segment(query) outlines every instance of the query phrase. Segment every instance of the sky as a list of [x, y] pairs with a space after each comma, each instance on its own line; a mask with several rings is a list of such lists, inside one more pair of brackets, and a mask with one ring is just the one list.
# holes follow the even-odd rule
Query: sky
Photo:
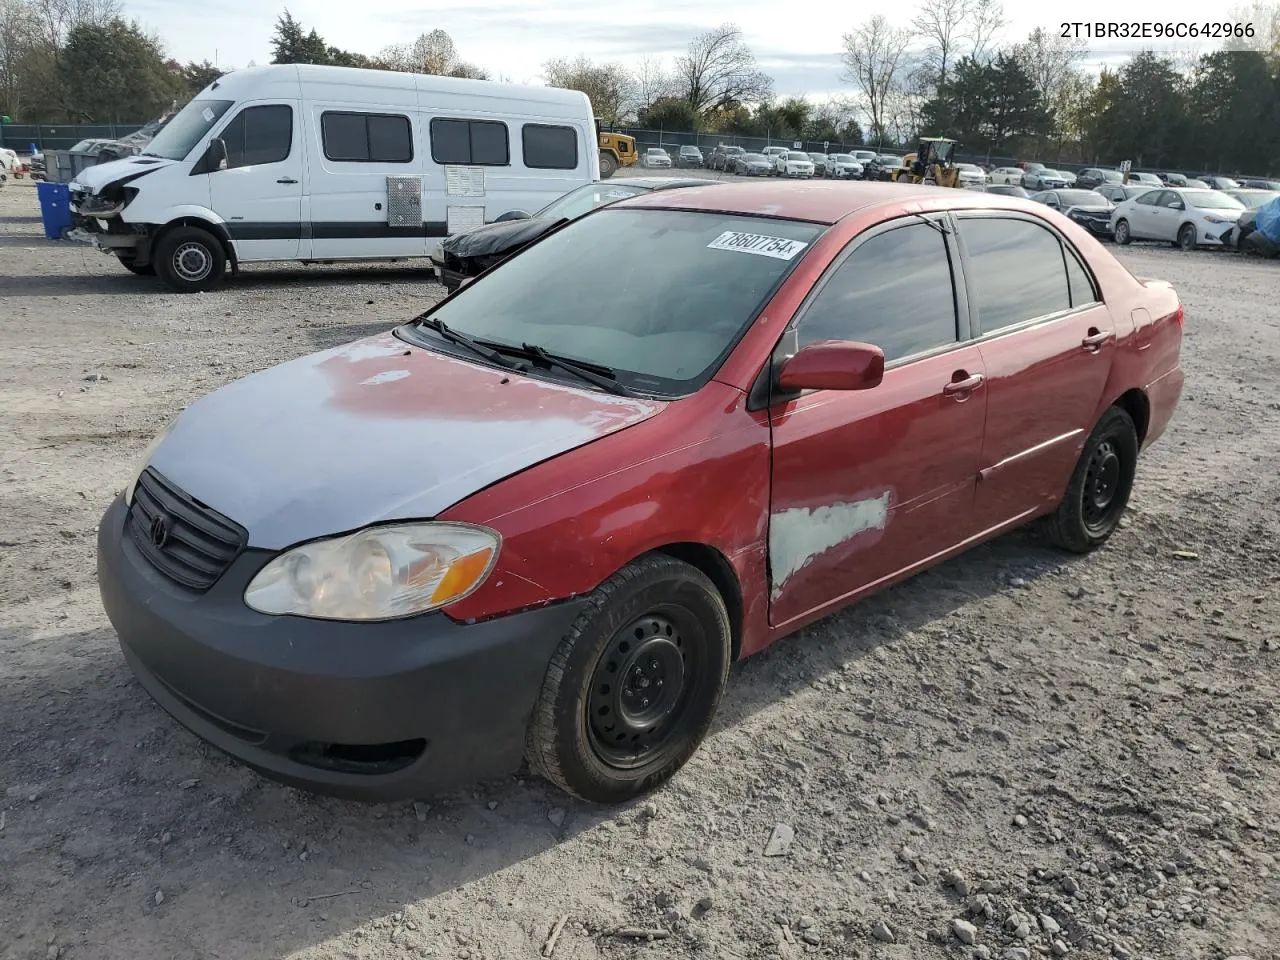
[[[760, 66], [774, 78], [778, 96], [805, 95], [816, 100], [853, 91], [840, 78], [841, 36], [878, 11], [900, 27], [909, 24], [911, 7], [880, 4], [839, 5], [789, 4], [771, 0], [555, 0], [478, 0], [473, 4], [429, 4], [407, 0], [287, 0], [289, 11], [308, 28], [315, 28], [329, 44], [371, 56], [389, 44], [407, 42], [437, 26], [450, 34], [461, 57], [482, 67], [498, 78], [518, 83], [541, 83], [542, 65], [552, 57], [585, 54], [598, 61], [618, 61], [633, 65], [648, 56], [669, 63], [694, 36], [727, 21], [739, 25]], [[171, 56], [182, 61], [207, 59], [227, 68], [269, 63], [274, 21], [286, 4], [253, 0], [124, 0], [125, 12], [161, 35]], [[1120, 6], [1109, 0], [1073, 0], [1067, 4], [1033, 5], [1006, 0], [1004, 41], [1020, 41], [1037, 26], [1060, 33], [1063, 17], [1075, 21], [1110, 21], [1122, 5], [1126, 22], [1169, 22], [1171, 9], [1184, 8], [1179, 20], [1202, 23], [1207, 19], [1225, 19], [1234, 3], [1217, 0], [1184, 5], [1160, 0], [1131, 0]], [[1117, 62], [1140, 47], [1131, 40], [1092, 41], [1086, 67]], [[1143, 41], [1146, 46], [1169, 49], [1162, 41]]]

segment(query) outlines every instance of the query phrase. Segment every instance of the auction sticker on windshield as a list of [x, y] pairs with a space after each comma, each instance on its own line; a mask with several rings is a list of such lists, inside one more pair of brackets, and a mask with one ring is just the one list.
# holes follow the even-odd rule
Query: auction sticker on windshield
[[807, 246], [807, 242], [778, 237], [752, 234], [734, 231], [725, 231], [707, 245], [709, 249], [726, 250], [761, 255], [783, 260], [791, 260]]

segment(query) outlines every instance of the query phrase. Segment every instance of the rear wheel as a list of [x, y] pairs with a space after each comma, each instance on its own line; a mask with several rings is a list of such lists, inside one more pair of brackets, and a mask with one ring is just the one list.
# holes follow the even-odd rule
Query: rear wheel
[[1177, 236], [1177, 245], [1184, 251], [1194, 250], [1197, 245], [1197, 233], [1194, 224], [1184, 224], [1180, 229]]
[[1105, 542], [1115, 530], [1127, 505], [1135, 475], [1139, 444], [1135, 426], [1129, 414], [1119, 407], [1111, 407], [1105, 412], [1086, 443], [1069, 483], [1065, 496], [1055, 512], [1044, 520], [1044, 530], [1049, 539], [1058, 546], [1076, 553], [1088, 552]]
[[1130, 227], [1126, 219], [1121, 219], [1117, 221], [1114, 233], [1115, 242], [1120, 245], [1128, 245], [1131, 241], [1131, 236]]
[[617, 170], [618, 164], [613, 154], [609, 151], [600, 151], [599, 162], [601, 179], [609, 179]]
[[221, 244], [213, 235], [197, 227], [177, 227], [162, 236], [156, 248], [153, 260], [157, 274], [176, 292], [202, 292], [212, 289], [222, 280], [226, 270], [227, 260]]
[[723, 599], [712, 582], [694, 567], [661, 554], [634, 561], [599, 587], [552, 657], [530, 724], [525, 751], [532, 769], [562, 789], [589, 802], [619, 803], [649, 790], [670, 778], [692, 755], [708, 731], [727, 676], [731, 653], [729, 618]]

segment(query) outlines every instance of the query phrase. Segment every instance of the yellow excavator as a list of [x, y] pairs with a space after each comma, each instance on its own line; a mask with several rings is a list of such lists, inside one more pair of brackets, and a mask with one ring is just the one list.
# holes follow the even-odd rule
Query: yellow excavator
[[945, 138], [921, 137], [915, 153], [907, 154], [903, 159], [903, 165], [891, 174], [894, 183], [924, 184], [955, 188], [960, 186], [958, 169], [954, 166], [953, 159], [958, 146], [957, 141]]

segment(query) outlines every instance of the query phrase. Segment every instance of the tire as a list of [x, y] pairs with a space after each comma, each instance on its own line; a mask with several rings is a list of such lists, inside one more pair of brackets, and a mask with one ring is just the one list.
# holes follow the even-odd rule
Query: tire
[[156, 273], [155, 267], [150, 264], [140, 265], [130, 259], [117, 255], [120, 263], [127, 270], [135, 275], [144, 276], [154, 276]]
[[219, 241], [207, 231], [194, 227], [177, 227], [163, 235], [156, 246], [153, 261], [157, 275], [176, 292], [188, 293], [201, 292], [213, 289], [224, 277], [227, 264], [226, 255]]
[[1121, 219], [1117, 221], [1114, 233], [1114, 239], [1117, 244], [1122, 245], [1128, 245], [1132, 240], [1130, 228], [1126, 219]]
[[601, 150], [599, 158], [600, 174], [602, 179], [607, 179], [613, 176], [617, 169], [618, 165], [614, 155], [609, 151]]
[[1136, 468], [1139, 445], [1136, 429], [1129, 413], [1114, 405], [1105, 412], [1088, 438], [1068, 485], [1066, 493], [1056, 511], [1045, 519], [1043, 529], [1048, 539], [1057, 546], [1074, 553], [1087, 553], [1104, 543], [1117, 528], [1129, 500]]
[[1184, 251], [1194, 251], [1197, 246], [1197, 233], [1194, 225], [1189, 223], [1183, 225], [1179, 230], [1177, 236], [1177, 246]]
[[[714, 584], [695, 567], [656, 553], [634, 561], [597, 588], [552, 657], [529, 726], [525, 751], [532, 770], [568, 793], [589, 802], [619, 803], [640, 795], [668, 780], [687, 762], [708, 732], [723, 690], [732, 656], [728, 609]], [[633, 682], [644, 686], [625, 685], [623, 673]], [[646, 749], [642, 738], [654, 735]], [[632, 743], [643, 745], [634, 754]]]

